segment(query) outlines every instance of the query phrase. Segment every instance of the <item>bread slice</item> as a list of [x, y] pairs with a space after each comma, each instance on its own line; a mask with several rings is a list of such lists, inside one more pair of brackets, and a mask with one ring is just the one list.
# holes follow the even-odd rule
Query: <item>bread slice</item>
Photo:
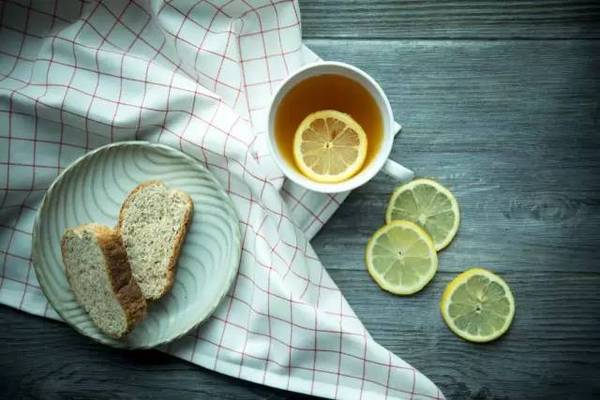
[[118, 339], [131, 331], [137, 322], [143, 319], [146, 313], [146, 302], [139, 287], [133, 278], [126, 254], [119, 235], [116, 231], [103, 225], [91, 223], [68, 229], [64, 233], [61, 244], [62, 256], [67, 278], [78, 302], [82, 305], [98, 328], [108, 335]]
[[173, 284], [177, 260], [192, 216], [193, 204], [190, 196], [179, 190], [169, 190], [161, 181], [148, 181], [141, 184], [131, 191], [122, 206], [119, 217], [118, 225], [133, 273], [146, 299], [155, 300], [159, 298], [169, 291]]

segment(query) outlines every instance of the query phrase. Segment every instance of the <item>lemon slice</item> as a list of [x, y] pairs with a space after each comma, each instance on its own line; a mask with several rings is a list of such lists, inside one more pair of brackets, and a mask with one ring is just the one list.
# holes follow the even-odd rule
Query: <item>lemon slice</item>
[[368, 272], [381, 288], [395, 294], [407, 295], [415, 293], [422, 289], [434, 276], [438, 265], [437, 255], [430, 237], [422, 228], [409, 221], [395, 221], [382, 227], [374, 233], [367, 245], [365, 259]]
[[460, 215], [457, 201], [450, 191], [435, 181], [427, 179], [417, 179], [400, 186], [392, 193], [386, 212], [386, 222], [389, 223], [394, 220], [408, 220], [416, 223], [427, 231], [433, 240], [435, 248], [438, 251], [444, 248], [452, 241], [459, 227]]
[[324, 110], [309, 114], [300, 124], [295, 133], [293, 149], [295, 162], [302, 173], [309, 178], [315, 181], [325, 183], [337, 183], [350, 178], [360, 170], [365, 160], [367, 152], [367, 137], [363, 129], [350, 115], [333, 110]]
[[440, 303], [441, 313], [450, 330], [460, 337], [473, 342], [489, 342], [499, 337], [507, 331], [513, 319], [515, 311], [515, 301], [510, 289], [503, 279], [489, 271], [482, 268], [472, 268], [460, 274], [449, 283], [442, 296]]

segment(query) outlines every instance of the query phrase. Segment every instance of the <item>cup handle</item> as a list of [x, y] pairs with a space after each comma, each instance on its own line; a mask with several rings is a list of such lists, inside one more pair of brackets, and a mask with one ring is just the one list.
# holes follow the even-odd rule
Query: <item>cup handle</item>
[[384, 164], [382, 170], [385, 173], [389, 176], [401, 182], [407, 182], [413, 179], [415, 175], [413, 171], [392, 160], [388, 159]]
[[400, 132], [402, 130], [402, 126], [400, 124], [395, 121], [393, 121], [393, 126], [392, 131], [394, 132], [394, 136], [397, 136]]

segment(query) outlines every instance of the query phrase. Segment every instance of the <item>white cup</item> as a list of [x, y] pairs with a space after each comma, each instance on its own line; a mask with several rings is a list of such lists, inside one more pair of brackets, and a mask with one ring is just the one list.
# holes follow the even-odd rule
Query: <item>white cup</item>
[[[410, 181], [414, 176], [414, 172], [389, 159], [393, 144], [394, 136], [394, 121], [392, 109], [386, 96], [382, 89], [373, 78], [363, 71], [351, 65], [339, 62], [320, 62], [303, 67], [288, 77], [277, 90], [271, 103], [268, 115], [268, 134], [270, 150], [276, 163], [286, 177], [303, 187], [317, 192], [330, 193], [335, 193], [347, 191], [357, 188], [368, 181], [380, 171], [384, 172], [399, 181]], [[372, 161], [358, 173], [349, 179], [338, 183], [320, 183], [312, 180], [300, 173], [284, 159], [280, 153], [275, 136], [275, 119], [278, 108], [282, 100], [290, 90], [304, 80], [308, 78], [324, 74], [340, 75], [355, 81], [365, 88], [376, 102], [383, 120], [383, 139], [378, 152]]]

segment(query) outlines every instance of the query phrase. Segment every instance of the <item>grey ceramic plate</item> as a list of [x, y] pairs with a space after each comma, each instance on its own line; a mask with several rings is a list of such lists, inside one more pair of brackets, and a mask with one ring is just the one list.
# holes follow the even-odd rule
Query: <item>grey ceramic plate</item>
[[[102, 343], [116, 347], [133, 348], [149, 348], [165, 343], [183, 335], [210, 316], [229, 289], [237, 273], [241, 251], [239, 221], [231, 201], [217, 180], [196, 160], [167, 146], [142, 142], [122, 142], [105, 146], [88, 153], [68, 167], [53, 183], [43, 199], [34, 228], [32, 253], [35, 272], [42, 289], [49, 301], [63, 319], [78, 331]], [[194, 203], [194, 215], [179, 258], [173, 289], [162, 299], [149, 306], [147, 318], [124, 339], [116, 340], [105, 335], [97, 329], [85, 311], [76, 301], [65, 276], [60, 249], [60, 243], [64, 229], [93, 221], [115, 227], [120, 207], [128, 192], [142, 182], [151, 179], [162, 180], [168, 187], [183, 190], [191, 196]]]

